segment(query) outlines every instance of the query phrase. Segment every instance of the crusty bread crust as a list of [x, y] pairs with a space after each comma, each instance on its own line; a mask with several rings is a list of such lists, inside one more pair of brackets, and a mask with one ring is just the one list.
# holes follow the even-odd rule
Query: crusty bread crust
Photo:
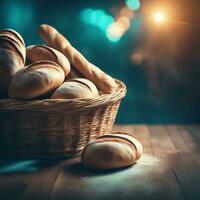
[[25, 63], [26, 55], [26, 51], [24, 46], [19, 44], [17, 41], [12, 38], [11, 38], [8, 36], [0, 36], [0, 48], [2, 48], [10, 50], [14, 52], [20, 56], [23, 62], [24, 63]]
[[141, 156], [143, 152], [143, 149], [141, 143], [133, 137], [133, 136], [122, 133], [109, 133], [111, 134], [106, 134], [95, 139], [87, 144], [84, 148], [81, 155], [81, 159], [84, 165], [89, 168], [97, 170], [108, 170], [117, 168], [126, 167], [134, 164]]
[[9, 88], [9, 93], [10, 97], [14, 98], [27, 99], [32, 99], [49, 93], [52, 92], [63, 83], [65, 77], [64, 72], [60, 65], [57, 64], [51, 61], [40, 61], [32, 64], [24, 68], [16, 73], [11, 82]]
[[8, 87], [11, 80], [17, 71], [23, 68], [24, 66], [20, 57], [15, 52], [5, 49], [1, 49], [0, 47], [0, 94], [7, 94]]
[[75, 79], [71, 79], [63, 83], [53, 94], [51, 98], [56, 99], [78, 99], [76, 98], [83, 99], [89, 99], [98, 96], [98, 91], [95, 85], [90, 81], [86, 79], [80, 78], [73, 78]]
[[22, 37], [19, 33], [12, 29], [4, 29], [0, 31], [0, 34], [4, 34], [12, 37], [12, 36], [16, 38], [16, 40], [17, 40], [22, 44], [23, 44], [24, 47], [25, 45], [25, 43]]
[[65, 77], [66, 76], [69, 74], [70, 70], [70, 64], [68, 60], [61, 52], [57, 51], [57, 50], [45, 45], [33, 45], [26, 48], [27, 58], [29, 62], [33, 62], [45, 60], [49, 60], [55, 62], [60, 65], [63, 69], [65, 73]]

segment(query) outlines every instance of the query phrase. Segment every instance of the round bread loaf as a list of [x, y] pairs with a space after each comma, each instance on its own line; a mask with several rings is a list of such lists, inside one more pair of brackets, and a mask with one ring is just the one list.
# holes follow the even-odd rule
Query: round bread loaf
[[64, 77], [64, 72], [60, 65], [57, 64], [51, 61], [39, 61], [34, 63], [33, 63], [22, 69], [16, 73], [11, 82], [9, 88], [9, 93], [10, 97], [15, 98], [28, 99], [32, 99], [38, 97], [42, 95], [45, 95], [51, 92], [61, 85], [63, 83], [65, 76]]
[[12, 29], [4, 29], [0, 31], [0, 35], [3, 34], [9, 36], [13, 38], [15, 38], [15, 40], [19, 42], [24, 46], [25, 46], [25, 43], [22, 37], [19, 33]]
[[68, 80], [71, 82], [76, 82], [86, 85], [91, 91], [93, 95], [93, 97], [98, 96], [98, 94], [99, 94], [97, 89], [95, 85], [90, 81], [88, 79], [82, 78], [75, 78]]
[[5, 96], [7, 93], [8, 87], [10, 83], [11, 80], [17, 71], [23, 68], [24, 66], [21, 60], [18, 55], [11, 51], [6, 49], [1, 49], [0, 47], [0, 96], [5, 97]]
[[70, 80], [63, 83], [53, 94], [51, 98], [56, 99], [73, 99], [78, 98], [87, 99], [96, 97], [98, 94], [98, 92], [96, 86], [90, 81], [86, 79], [82, 78], [78, 78], [76, 79], [70, 79]]
[[9, 39], [15, 44], [12, 44], [18, 47], [17, 52], [18, 50], [21, 57], [22, 55], [23, 63], [25, 63], [26, 57], [26, 52], [25, 43], [22, 37], [19, 33], [12, 29], [3, 29], [5, 30], [1, 30], [0, 33], [0, 38], [4, 38], [4, 37]]
[[5, 49], [10, 50], [19, 55], [23, 62], [24, 63], [25, 63], [26, 55], [26, 53], [25, 46], [24, 46], [21, 44], [20, 44], [14, 39], [8, 36], [0, 36], [0, 48], [1, 48]]
[[97, 170], [107, 170], [120, 168], [125, 167], [127, 167], [134, 164], [141, 156], [143, 152], [143, 149], [141, 143], [132, 136], [125, 133], [119, 132], [116, 133], [106, 134], [97, 138], [86, 145], [82, 152], [81, 157], [82, 162], [86, 167]]
[[60, 65], [63, 69], [65, 73], [65, 77], [66, 76], [69, 74], [70, 70], [70, 64], [67, 58], [60, 52], [50, 47], [43, 45], [33, 45], [26, 48], [27, 57], [27, 59], [29, 62], [33, 62], [45, 60], [49, 60], [55, 62]]

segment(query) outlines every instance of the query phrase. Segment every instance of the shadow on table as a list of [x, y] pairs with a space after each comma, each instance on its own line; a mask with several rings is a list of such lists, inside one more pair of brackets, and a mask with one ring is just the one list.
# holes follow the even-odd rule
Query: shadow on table
[[94, 170], [88, 169], [79, 161], [80, 162], [74, 163], [72, 164], [64, 167], [65, 171], [66, 171], [71, 174], [75, 176], [86, 177], [99, 176], [111, 174], [117, 173], [122, 171], [123, 170], [131, 168], [133, 166], [121, 168], [119, 169], [103, 171], [98, 170]]

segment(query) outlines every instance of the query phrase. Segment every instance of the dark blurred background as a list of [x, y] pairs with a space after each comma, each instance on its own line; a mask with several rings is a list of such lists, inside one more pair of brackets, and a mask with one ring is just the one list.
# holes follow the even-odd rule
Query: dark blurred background
[[[114, 77], [123, 81], [127, 85], [128, 91], [126, 98], [122, 102], [117, 119], [117, 123], [200, 123], [200, 116], [200, 36], [200, 0], [194, 0], [111, 0], [105, 1], [95, 0], [79, 0], [68, 1], [60, 0], [52, 1], [46, 0], [40, 1], [34, 0], [30, 1], [10, 0], [1, 0], [0, 13], [0, 28], [13, 28], [20, 32], [25, 39], [26, 45], [42, 43], [38, 35], [37, 30], [38, 26], [43, 23], [47, 23], [54, 26], [68, 38], [74, 46], [80, 50], [88, 59]], [[166, 12], [167, 17], [171, 19], [199, 25], [195, 26], [167, 21], [160, 24], [156, 23], [153, 19], [153, 14], [157, 9]]]

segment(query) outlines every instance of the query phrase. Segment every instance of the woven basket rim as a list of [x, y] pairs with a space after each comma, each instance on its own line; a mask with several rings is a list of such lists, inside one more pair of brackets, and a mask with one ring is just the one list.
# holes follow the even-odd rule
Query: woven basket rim
[[125, 97], [126, 92], [126, 88], [125, 84], [121, 81], [120, 81], [116, 79], [115, 80], [117, 84], [117, 88], [114, 93], [110, 94], [103, 94], [91, 99], [53, 99], [31, 100], [26, 101], [28, 100], [5, 99], [1, 99], [0, 102], [0, 112], [9, 111], [15, 111], [19, 110], [24, 111], [28, 110], [41, 111], [53, 111], [57, 110], [58, 111], [62, 110], [63, 111], [67, 110], [69, 113], [70, 109], [72, 112], [81, 111], [85, 110], [104, 106], [115, 102], [122, 99], [124, 97]]

